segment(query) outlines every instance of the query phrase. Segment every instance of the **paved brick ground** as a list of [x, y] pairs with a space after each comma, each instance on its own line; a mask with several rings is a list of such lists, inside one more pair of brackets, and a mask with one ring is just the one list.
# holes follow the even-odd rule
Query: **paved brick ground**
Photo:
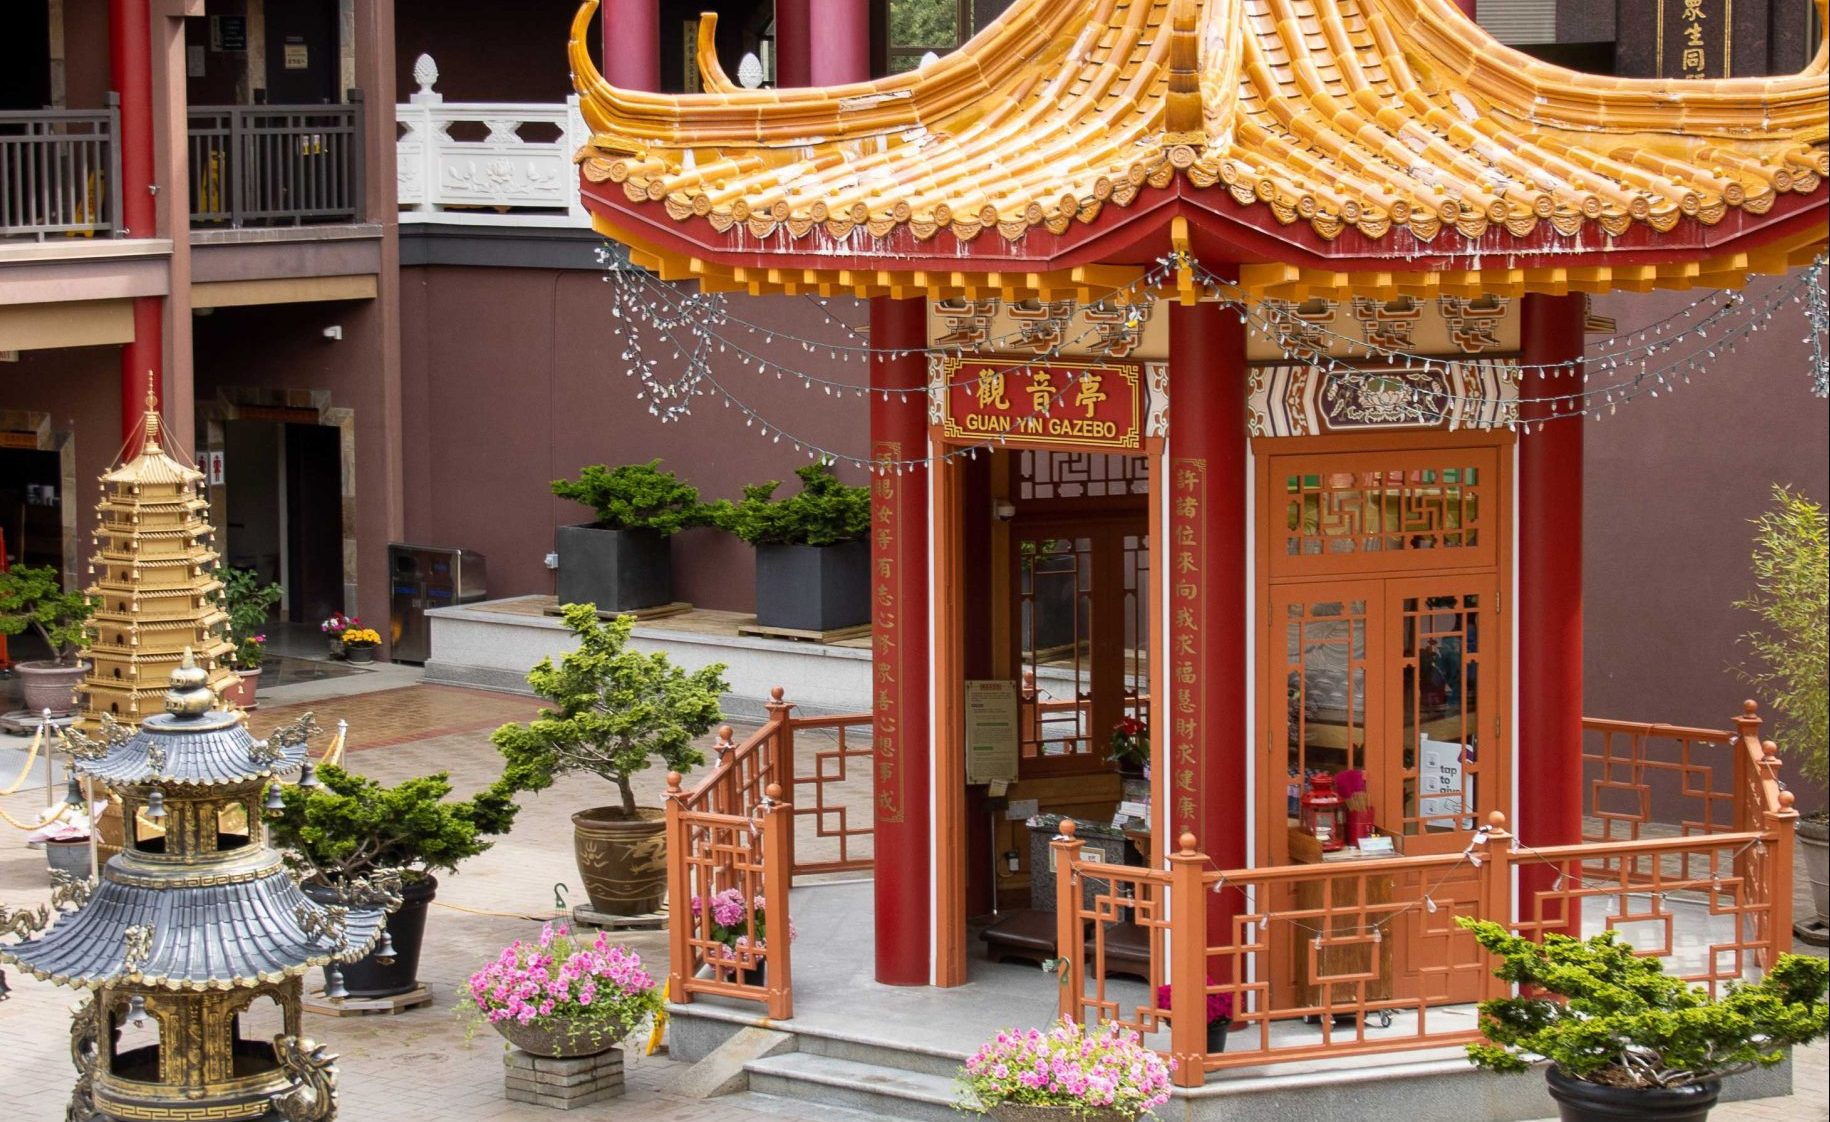
[[[439, 1118], [475, 1122], [549, 1122], [563, 1114], [504, 1100], [501, 1043], [487, 1028], [469, 1042], [452, 998], [462, 979], [498, 946], [538, 931], [538, 922], [554, 915], [554, 884], [575, 881], [568, 815], [578, 808], [609, 801], [613, 790], [600, 779], [571, 777], [549, 791], [524, 798], [520, 820], [511, 835], [442, 885], [431, 919], [421, 976], [435, 992], [434, 1004], [394, 1017], [335, 1018], [307, 1015], [307, 1030], [342, 1056], [343, 1118], [348, 1122], [418, 1122]], [[394, 677], [360, 676], [274, 690], [252, 720], [258, 732], [311, 707], [327, 728], [349, 719], [356, 767], [385, 781], [447, 769], [460, 790], [471, 790], [493, 779], [498, 757], [486, 738], [497, 724], [530, 716], [536, 705], [527, 699], [446, 687], [410, 685], [396, 672]], [[13, 973], [14, 998], [0, 1007], [0, 1118], [29, 1122], [61, 1120], [72, 1077], [68, 1059], [66, 1012], [74, 995]], [[750, 1122], [763, 1119], [858, 1122], [860, 1115], [791, 1103], [684, 1100], [666, 1090], [676, 1067], [661, 1056], [628, 1058], [626, 1098], [579, 1112], [582, 1117], [614, 1117], [670, 1122]], [[1830, 1117], [1825, 1093], [1827, 1053], [1821, 1044], [1797, 1056], [1798, 1095], [1719, 1108], [1716, 1122], [1789, 1122]], [[19, 834], [0, 826], [0, 902], [33, 906], [47, 896], [43, 856], [18, 843]], [[659, 932], [628, 935], [627, 939], [659, 973], [665, 958], [664, 938]], [[0, 740], [0, 784], [11, 781], [23, 759], [23, 741]], [[41, 788], [29, 787], [0, 804], [22, 818], [41, 800]], [[650, 771], [640, 783], [643, 802], [657, 802], [663, 776]], [[317, 699], [296, 705], [277, 703], [295, 690]], [[345, 684], [369, 692], [343, 697], [324, 697]]]

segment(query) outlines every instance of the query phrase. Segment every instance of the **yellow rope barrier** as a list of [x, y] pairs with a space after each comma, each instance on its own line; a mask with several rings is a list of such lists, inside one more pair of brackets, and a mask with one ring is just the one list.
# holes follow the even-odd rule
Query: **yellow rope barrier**
[[54, 814], [38, 822], [22, 822], [14, 818], [0, 807], [0, 820], [20, 831], [30, 832], [47, 826], [62, 819], [75, 808], [67, 805], [61, 805]]
[[27, 759], [17, 780], [0, 791], [0, 797], [13, 795], [21, 789], [29, 777], [33, 766], [43, 745], [47, 726], [41, 723], [30, 743]]

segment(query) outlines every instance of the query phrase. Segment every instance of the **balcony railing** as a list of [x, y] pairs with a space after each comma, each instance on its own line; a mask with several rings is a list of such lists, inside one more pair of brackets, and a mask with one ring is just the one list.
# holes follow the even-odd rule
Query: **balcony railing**
[[112, 105], [100, 110], [0, 111], [0, 237], [43, 237], [53, 234], [88, 236], [115, 231], [120, 211], [119, 152], [114, 142], [119, 126], [118, 109]]
[[[1662, 957], [1669, 973], [1719, 994], [1725, 985], [1754, 978], [1790, 945], [1794, 811], [1779, 778], [1779, 760], [1750, 704], [1733, 733], [1606, 721], [1587, 721], [1590, 838], [1578, 844], [1534, 846], [1510, 833], [1497, 813], [1462, 853], [1218, 871], [1185, 834], [1163, 870], [1085, 861], [1071, 822], [1053, 844], [1057, 877], [1058, 969], [1063, 973], [1059, 1012], [1079, 1020], [1114, 1020], [1134, 1029], [1178, 1060], [1177, 1083], [1197, 1087], [1212, 1070], [1362, 1053], [1383, 1053], [1467, 1043], [1480, 1037], [1475, 1002], [1504, 992], [1490, 959], [1454, 921], [1460, 915], [1495, 920], [1529, 937], [1616, 930], [1643, 955]], [[1229, 997], [1235, 1031], [1222, 1052], [1207, 1049], [1206, 995]], [[1145, 977], [1138, 977], [1135, 950], [1116, 954], [1120, 934], [1145, 948]], [[1171, 981], [1167, 1003], [1157, 1000], [1158, 983]]]
[[222, 225], [231, 227], [356, 222], [363, 220], [363, 133], [361, 92], [352, 90], [350, 104], [302, 106], [275, 105], [195, 107], [189, 110], [189, 184], [192, 227]]
[[447, 103], [433, 88], [439, 73], [429, 56], [421, 55], [413, 71], [421, 89], [407, 103], [397, 105], [397, 178], [401, 220], [524, 225], [589, 226], [589, 218], [579, 201], [572, 154], [589, 139], [575, 95], [562, 103]]

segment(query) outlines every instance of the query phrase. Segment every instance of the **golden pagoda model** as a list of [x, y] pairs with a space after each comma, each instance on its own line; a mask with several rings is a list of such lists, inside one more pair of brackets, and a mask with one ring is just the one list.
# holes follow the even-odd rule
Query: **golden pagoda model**
[[204, 474], [174, 459], [162, 446], [157, 402], [150, 393], [140, 429], [128, 447], [138, 446], [137, 454], [102, 475], [95, 554], [89, 570], [96, 582], [87, 590], [101, 602], [90, 622], [89, 671], [78, 691], [83, 703], [82, 724], [93, 729], [103, 714], [129, 726], [160, 710], [158, 697], [187, 648], [195, 653], [217, 695], [238, 679], [222, 660], [232, 647], [221, 631], [228, 617], [211, 596], [223, 586], [214, 574], [218, 555], [207, 543], [214, 534], [200, 490]]
[[[300, 1034], [302, 974], [324, 966], [331, 998], [344, 993], [338, 963], [393, 953], [385, 932], [386, 909], [398, 906], [398, 881], [390, 877], [346, 884], [336, 906], [308, 901], [278, 852], [267, 846], [260, 811], [278, 807], [278, 778], [298, 770], [304, 787], [315, 783], [306, 753], [310, 714], [261, 741], [250, 735], [237, 712], [218, 709], [204, 669], [183, 651], [161, 714], [151, 715], [135, 732], [105, 716], [100, 737], [66, 731], [77, 774], [108, 786], [123, 802], [130, 827], [124, 850], [102, 869], [98, 883], [67, 886], [48, 931], [0, 949], [0, 963], [12, 963], [40, 979], [91, 992], [75, 1011], [71, 1045], [79, 1075], [67, 1117], [82, 1122], [284, 1119], [288, 1122], [328, 1122], [337, 1116], [334, 1057]], [[263, 997], [276, 1004], [281, 1031], [264, 1040], [248, 1034], [242, 1017]], [[122, 1048], [122, 1030], [150, 1016], [158, 1025], [157, 1042]], [[161, 830], [137, 829], [141, 813]], [[42, 912], [14, 933], [49, 920]]]

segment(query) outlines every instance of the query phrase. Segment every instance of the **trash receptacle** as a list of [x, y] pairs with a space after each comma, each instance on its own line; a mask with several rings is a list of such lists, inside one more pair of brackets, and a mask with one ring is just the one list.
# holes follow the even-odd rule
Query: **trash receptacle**
[[479, 552], [457, 548], [395, 544], [389, 545], [391, 658], [394, 662], [424, 663], [430, 656], [430, 627], [425, 612], [430, 609], [486, 599], [486, 559]]

